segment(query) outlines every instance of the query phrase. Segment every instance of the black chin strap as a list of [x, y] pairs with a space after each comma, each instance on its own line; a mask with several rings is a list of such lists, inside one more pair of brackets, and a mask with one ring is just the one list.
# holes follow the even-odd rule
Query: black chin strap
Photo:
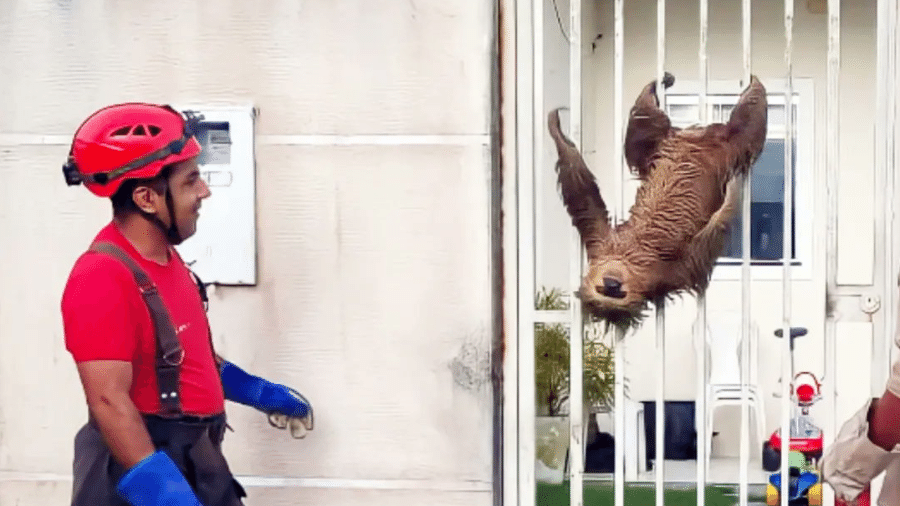
[[177, 223], [172, 195], [167, 184], [166, 189], [166, 202], [168, 211], [171, 221], [171, 225], [164, 232], [169, 241], [173, 245], [178, 245], [182, 243], [184, 239], [181, 235], [177, 227]]
[[182, 243], [184, 239], [181, 235], [177, 227], [174, 209], [173, 197], [166, 182], [165, 193], [165, 197], [167, 209], [171, 220], [171, 225], [166, 226], [156, 213], [148, 213], [142, 210], [141, 212], [145, 217], [156, 225], [163, 233], [171, 245], [178, 245]]

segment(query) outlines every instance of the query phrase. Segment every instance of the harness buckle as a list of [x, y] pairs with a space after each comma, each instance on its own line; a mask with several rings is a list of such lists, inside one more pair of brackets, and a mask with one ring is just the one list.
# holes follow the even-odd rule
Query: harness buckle
[[[184, 349], [179, 347], [178, 349], [172, 352], [164, 354], [162, 357], [163, 362], [170, 366], [175, 367], [180, 366], [183, 362], [185, 354]], [[177, 354], [177, 358], [173, 362], [172, 358]]]

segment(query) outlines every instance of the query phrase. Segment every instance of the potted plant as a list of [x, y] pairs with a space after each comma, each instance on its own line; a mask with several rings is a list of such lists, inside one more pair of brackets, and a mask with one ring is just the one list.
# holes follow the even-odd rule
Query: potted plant
[[[542, 482], [562, 483], [569, 440], [568, 407], [569, 403], [570, 343], [568, 325], [560, 323], [537, 323], [535, 329], [536, 441], [537, 460], [536, 477]], [[583, 342], [583, 411], [585, 424], [592, 411], [609, 411], [613, 403], [615, 381], [614, 374], [614, 349], [603, 339], [604, 335], [593, 326], [587, 326], [585, 330]], [[542, 288], [536, 295], [536, 310], [564, 310], [568, 308], [567, 299], [559, 289]]]

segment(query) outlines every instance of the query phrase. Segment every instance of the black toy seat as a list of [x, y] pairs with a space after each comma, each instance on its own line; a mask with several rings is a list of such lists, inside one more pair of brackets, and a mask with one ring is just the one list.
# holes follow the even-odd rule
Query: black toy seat
[[[794, 347], [794, 340], [799, 337], [806, 335], [808, 331], [808, 329], [804, 327], [790, 327], [789, 331], [790, 335], [790, 348], [793, 349]], [[783, 337], [783, 328], [779, 328], [774, 331], [775, 336], [780, 338]]]

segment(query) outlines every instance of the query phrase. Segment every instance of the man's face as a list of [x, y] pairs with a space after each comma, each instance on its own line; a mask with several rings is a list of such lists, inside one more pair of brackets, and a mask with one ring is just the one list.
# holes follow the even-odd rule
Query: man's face
[[[211, 195], [209, 187], [201, 177], [196, 156], [175, 165], [169, 178], [169, 187], [172, 197], [172, 205], [174, 217], [161, 216], [162, 220], [169, 224], [174, 223], [177, 228], [182, 240], [186, 240], [196, 232], [201, 201]], [[164, 210], [163, 214], [167, 214]]]

